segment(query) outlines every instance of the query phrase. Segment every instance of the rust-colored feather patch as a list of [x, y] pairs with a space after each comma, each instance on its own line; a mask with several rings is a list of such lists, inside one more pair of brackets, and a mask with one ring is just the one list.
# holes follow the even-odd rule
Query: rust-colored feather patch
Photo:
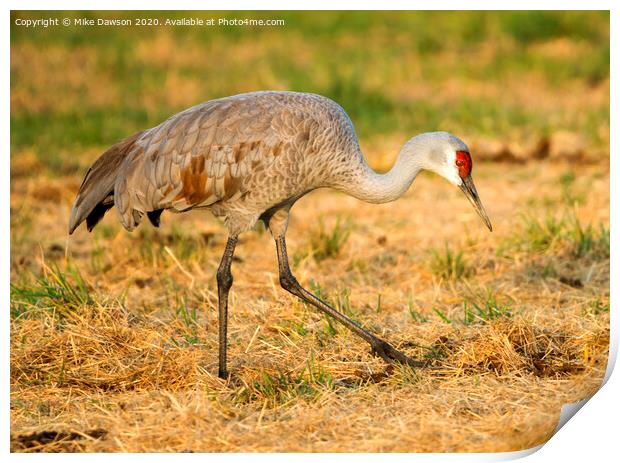
[[[119, 172], [111, 176], [102, 197], [112, 195], [121, 222], [126, 229], [133, 230], [145, 214], [164, 209], [173, 209], [179, 212], [239, 198], [252, 186], [263, 181], [269, 174], [269, 165], [295, 151], [302, 155], [315, 140], [316, 124], [304, 111], [292, 111], [283, 104], [287, 99], [293, 105], [298, 104], [292, 96], [266, 92], [213, 100], [188, 109], [171, 117], [156, 127], [128, 139], [112, 148], [111, 161], [116, 163], [110, 170]], [[114, 152], [119, 159], [113, 160]]]

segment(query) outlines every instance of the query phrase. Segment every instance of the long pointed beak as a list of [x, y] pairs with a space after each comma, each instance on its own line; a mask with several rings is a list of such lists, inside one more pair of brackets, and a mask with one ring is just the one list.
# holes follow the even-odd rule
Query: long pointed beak
[[490, 231], [492, 231], [492, 225], [488, 216], [481, 202], [478, 194], [472, 179], [471, 175], [466, 176], [468, 177], [463, 178], [463, 181], [460, 187], [463, 192], [477, 212]]

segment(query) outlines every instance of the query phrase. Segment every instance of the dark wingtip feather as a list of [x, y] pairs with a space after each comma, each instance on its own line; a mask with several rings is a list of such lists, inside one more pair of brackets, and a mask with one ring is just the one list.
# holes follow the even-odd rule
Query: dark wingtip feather
[[131, 150], [135, 142], [143, 132], [139, 132], [112, 146], [97, 159], [88, 171], [82, 183], [70, 216], [68, 231], [71, 235], [84, 219], [89, 231], [99, 222], [107, 210], [112, 207], [114, 203], [103, 204], [109, 196], [113, 195], [114, 184], [124, 161]]
[[160, 225], [160, 218], [163, 211], [163, 209], [158, 209], [160, 210], [156, 210], [147, 212], [147, 216], [149, 220], [154, 227], [159, 227]]
[[91, 232], [98, 222], [103, 218], [105, 214], [113, 205], [113, 203], [107, 204], [98, 203], [95, 207], [86, 218], [86, 223], [88, 231]]

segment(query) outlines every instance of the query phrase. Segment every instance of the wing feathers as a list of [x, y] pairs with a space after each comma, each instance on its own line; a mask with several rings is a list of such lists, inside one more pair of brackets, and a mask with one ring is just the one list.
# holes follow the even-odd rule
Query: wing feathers
[[110, 207], [98, 208], [99, 203], [103, 202], [107, 197], [113, 193], [114, 185], [122, 165], [127, 157], [135, 147], [136, 140], [144, 133], [139, 132], [114, 145], [101, 155], [90, 168], [83, 181], [71, 211], [69, 223], [69, 234], [72, 234], [79, 225], [93, 213], [87, 224], [90, 231]]
[[[110, 148], [90, 169], [82, 185], [72, 212], [69, 227], [70, 233], [92, 212], [92, 217], [88, 222], [89, 228], [97, 222], [110, 207], [97, 206], [112, 195], [121, 223], [129, 230], [133, 229], [145, 213], [154, 225], [159, 224], [159, 211], [169, 208], [181, 211], [196, 207], [204, 207], [220, 201], [238, 197], [247, 191], [249, 179], [253, 173], [263, 171], [286, 151], [304, 149], [312, 144], [312, 138], [309, 134], [314, 120], [302, 110], [287, 106], [286, 98], [297, 98], [277, 93], [270, 94], [260, 93], [210, 101], [177, 114], [158, 126], [135, 135]], [[105, 206], [111, 206], [109, 199]]]

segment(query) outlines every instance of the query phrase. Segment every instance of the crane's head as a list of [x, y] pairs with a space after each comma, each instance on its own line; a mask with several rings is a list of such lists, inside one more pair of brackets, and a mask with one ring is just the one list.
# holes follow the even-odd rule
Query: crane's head
[[423, 168], [430, 170], [444, 177], [451, 183], [459, 187], [463, 192], [475, 209], [487, 227], [492, 231], [492, 226], [488, 216], [481, 202], [472, 178], [472, 159], [467, 145], [460, 139], [446, 132], [433, 132], [421, 136], [419, 141], [425, 146], [427, 155], [423, 162]]

